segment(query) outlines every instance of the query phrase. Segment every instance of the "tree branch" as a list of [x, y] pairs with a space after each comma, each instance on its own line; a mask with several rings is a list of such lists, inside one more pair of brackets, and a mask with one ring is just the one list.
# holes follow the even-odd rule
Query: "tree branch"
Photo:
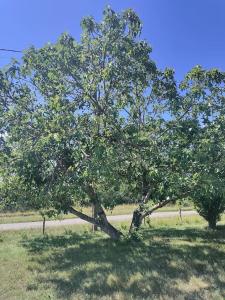
[[146, 203], [147, 202], [151, 192], [151, 189], [149, 189], [146, 195], [142, 197], [142, 203]]
[[144, 213], [143, 218], [144, 218], [149, 215], [150, 215], [156, 210], [160, 208], [165, 206], [167, 204], [172, 201], [174, 201], [174, 199], [167, 199], [169, 200], [165, 200], [160, 202], [155, 205], [148, 211]]
[[70, 207], [69, 210], [69, 212], [86, 221], [87, 222], [91, 223], [91, 224], [99, 226], [99, 222], [93, 218], [89, 216], [84, 214], [81, 212], [77, 210], [72, 207]]

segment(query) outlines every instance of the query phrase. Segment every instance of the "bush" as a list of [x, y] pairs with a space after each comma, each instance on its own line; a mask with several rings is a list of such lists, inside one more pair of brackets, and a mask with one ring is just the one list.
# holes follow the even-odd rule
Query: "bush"
[[224, 212], [225, 208], [225, 197], [222, 195], [210, 195], [206, 196], [202, 195], [199, 195], [199, 197], [194, 199], [194, 202], [196, 209], [200, 215], [201, 216], [208, 222], [208, 225], [210, 229], [214, 229], [216, 228], [216, 224], [220, 219], [222, 213]]

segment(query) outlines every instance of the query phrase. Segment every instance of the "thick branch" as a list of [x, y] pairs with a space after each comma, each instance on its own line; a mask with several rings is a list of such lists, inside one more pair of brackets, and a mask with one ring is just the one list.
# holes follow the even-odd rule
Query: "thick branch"
[[89, 216], [84, 214], [81, 212], [77, 210], [72, 207], [70, 207], [69, 210], [69, 212], [86, 221], [87, 222], [88, 222], [95, 225], [99, 226], [99, 222], [93, 218]]
[[138, 230], [140, 227], [144, 218], [149, 215], [153, 213], [152, 212], [164, 206], [168, 203], [175, 199], [167, 199], [169, 200], [165, 200], [158, 203], [149, 210], [148, 211], [144, 211], [143, 207], [140, 207], [136, 209], [133, 213], [133, 217], [131, 223], [129, 232], [131, 233], [134, 230]]
[[147, 202], [151, 192], [151, 190], [149, 189], [146, 195], [142, 197], [142, 203], [146, 204], [145, 203]]
[[175, 199], [167, 199], [169, 200], [165, 200], [160, 202], [155, 205], [149, 210], [143, 214], [143, 218], [144, 218], [149, 215], [151, 214], [156, 210], [162, 207], [163, 207], [170, 202], [174, 200]]
[[82, 213], [83, 212], [78, 211], [72, 207], [69, 208], [69, 212], [88, 222], [92, 224], [100, 227], [102, 231], [103, 231], [107, 234], [113, 239], [118, 240], [122, 234], [122, 233], [109, 223], [105, 214], [101, 206], [97, 207], [99, 208], [98, 214], [99, 220], [95, 220], [95, 219]]

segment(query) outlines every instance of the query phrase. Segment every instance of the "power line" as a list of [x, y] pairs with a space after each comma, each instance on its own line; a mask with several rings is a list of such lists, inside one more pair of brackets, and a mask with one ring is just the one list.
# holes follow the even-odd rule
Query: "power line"
[[10, 49], [0, 48], [0, 51], [11, 52], [13, 52], [16, 53], [14, 52], [18, 53], [22, 53], [22, 51], [18, 50]]

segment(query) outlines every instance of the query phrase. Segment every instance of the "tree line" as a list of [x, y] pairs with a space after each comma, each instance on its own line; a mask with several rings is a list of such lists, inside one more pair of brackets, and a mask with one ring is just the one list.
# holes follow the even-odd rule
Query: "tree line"
[[[123, 234], [107, 220], [105, 209], [124, 203], [136, 203], [138, 207], [134, 210], [130, 228], [131, 234], [139, 229], [144, 218], [159, 208], [182, 199], [193, 201], [199, 214], [207, 220], [210, 228], [214, 228], [225, 208], [224, 188], [225, 126], [225, 73], [216, 69], [206, 70], [199, 66], [194, 67], [179, 84], [175, 79], [174, 71], [168, 68], [160, 70], [151, 58], [151, 45], [141, 38], [142, 23], [134, 11], [130, 9], [117, 13], [108, 7], [103, 12], [103, 20], [97, 23], [93, 17], [85, 17], [81, 22], [82, 30], [81, 40], [77, 41], [68, 34], [62, 34], [55, 44], [47, 44], [39, 49], [32, 47], [25, 50], [21, 61], [15, 61], [0, 70], [0, 205], [2, 209], [31, 208], [43, 211], [50, 215], [69, 212], [98, 227], [114, 239], [119, 239]], [[92, 217], [75, 208], [79, 206], [91, 206], [95, 209]]]

